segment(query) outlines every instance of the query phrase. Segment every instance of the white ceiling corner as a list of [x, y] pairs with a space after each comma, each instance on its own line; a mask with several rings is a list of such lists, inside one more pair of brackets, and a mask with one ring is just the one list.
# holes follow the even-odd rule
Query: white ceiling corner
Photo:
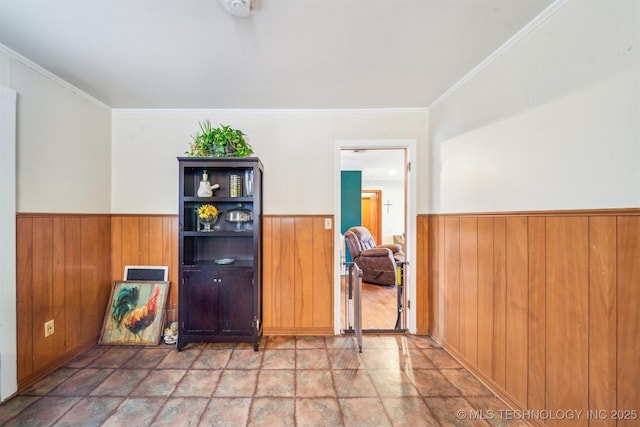
[[383, 109], [426, 108], [462, 78], [524, 28], [551, 4], [550, 0], [259, 0], [249, 17], [232, 16], [221, 4], [221, 0], [31, 0], [0, 0], [0, 44], [111, 108], [134, 109]]

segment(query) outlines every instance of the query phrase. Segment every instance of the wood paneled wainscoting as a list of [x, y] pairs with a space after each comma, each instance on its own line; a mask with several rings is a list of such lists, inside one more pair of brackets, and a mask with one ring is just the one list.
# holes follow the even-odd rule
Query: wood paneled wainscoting
[[[22, 390], [83, 349], [97, 342], [111, 288], [110, 251], [110, 215], [24, 214], [18, 214], [16, 219], [17, 281], [16, 285], [17, 301], [17, 359], [18, 389]], [[44, 323], [54, 319], [54, 333], [45, 338]]]
[[[265, 216], [263, 226], [263, 332], [267, 335], [333, 335], [334, 247], [334, 219], [332, 215], [289, 215], [287, 216]], [[332, 228], [325, 228], [325, 220], [330, 220]]]
[[[537, 420], [535, 411], [530, 421], [536, 424], [559, 425], [638, 425], [640, 417], [640, 255], [640, 209], [621, 210], [495, 214], [429, 215], [418, 218], [428, 230], [429, 328], [431, 335], [496, 392], [517, 409], [583, 411], [581, 416], [568, 424], [559, 420]], [[614, 420], [615, 415], [634, 417], [632, 413], [623, 411], [636, 411], [635, 420]]]
[[[177, 304], [178, 263], [177, 256], [178, 215], [143, 215], [17, 214], [17, 273], [18, 387], [21, 391], [61, 365], [80, 351], [98, 341], [106, 306], [113, 281], [122, 280], [124, 265], [168, 265], [171, 284], [168, 305]], [[333, 264], [334, 258], [333, 215], [264, 216], [263, 255], [263, 334], [304, 334], [333, 335]], [[52, 319], [55, 323], [55, 334], [44, 337], [44, 323]], [[325, 229], [325, 219], [331, 219], [332, 229]]]
[[170, 286], [167, 307], [173, 306], [177, 307], [178, 297], [178, 215], [111, 215], [111, 274], [112, 280], [122, 280], [125, 266], [130, 265], [141, 265], [168, 266]]
[[[333, 334], [333, 228], [325, 230], [325, 218], [330, 219], [333, 225], [333, 216], [287, 215], [271, 216], [265, 215], [263, 221], [263, 334]], [[177, 304], [178, 296], [177, 242], [178, 228], [178, 216], [113, 215], [111, 222], [111, 270], [113, 280], [120, 280], [125, 265], [168, 265], [171, 284], [169, 304]]]

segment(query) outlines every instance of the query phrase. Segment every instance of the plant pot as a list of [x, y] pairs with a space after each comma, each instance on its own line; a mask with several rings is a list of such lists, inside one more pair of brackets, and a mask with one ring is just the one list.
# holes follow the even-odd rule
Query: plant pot
[[219, 146], [213, 146], [212, 148], [212, 152], [215, 157], [231, 157], [235, 154], [236, 150], [234, 146], [230, 144], [228, 144], [223, 147]]

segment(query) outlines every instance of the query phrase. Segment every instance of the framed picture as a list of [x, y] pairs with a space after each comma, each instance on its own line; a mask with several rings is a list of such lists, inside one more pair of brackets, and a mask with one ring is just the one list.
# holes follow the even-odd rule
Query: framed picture
[[155, 345], [159, 344], [163, 328], [163, 317], [169, 286], [169, 281], [116, 281], [113, 285], [105, 314], [99, 344], [149, 345]]
[[157, 281], [168, 281], [168, 266], [132, 266], [126, 265], [124, 271], [124, 275], [123, 280], [130, 280]]

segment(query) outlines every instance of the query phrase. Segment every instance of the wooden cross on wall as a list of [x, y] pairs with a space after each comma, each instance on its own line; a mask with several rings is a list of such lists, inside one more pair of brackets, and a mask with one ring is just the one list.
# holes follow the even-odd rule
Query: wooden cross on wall
[[389, 200], [385, 203], [384, 204], [387, 208], [387, 215], [389, 212], [389, 207], [393, 205], [394, 204], [391, 204]]

